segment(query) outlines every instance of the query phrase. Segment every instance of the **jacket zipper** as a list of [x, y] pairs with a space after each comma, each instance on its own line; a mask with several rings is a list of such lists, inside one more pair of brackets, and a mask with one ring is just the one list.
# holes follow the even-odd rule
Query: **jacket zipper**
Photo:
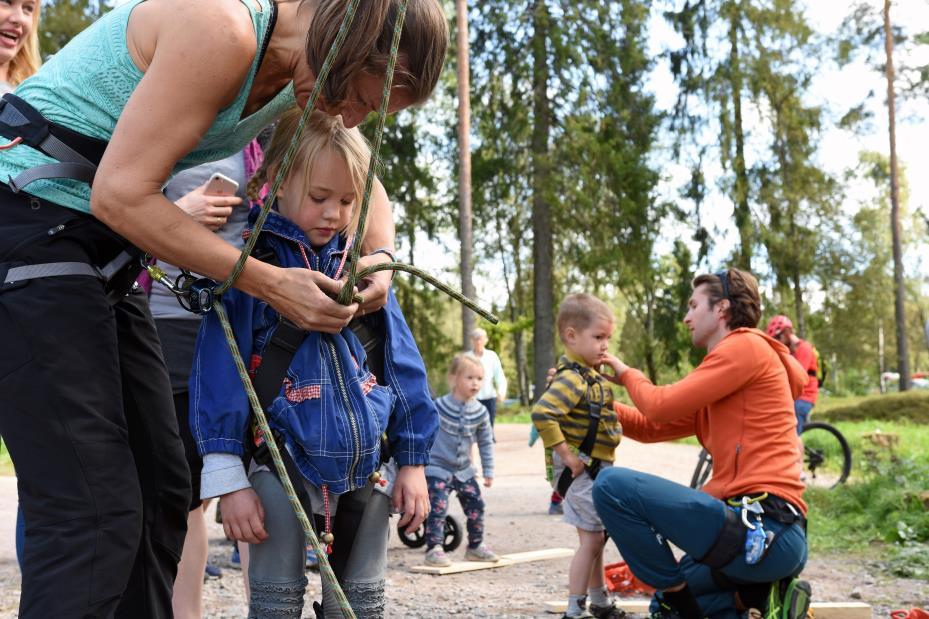
[[354, 490], [356, 487], [354, 483], [355, 473], [360, 460], [360, 438], [357, 421], [349, 399], [340, 365], [337, 359], [335, 346], [327, 336], [326, 342], [335, 370], [340, 392], [342, 396], [352, 431], [353, 445], [353, 457], [349, 472], [348, 485], [349, 483], [349, 490]]

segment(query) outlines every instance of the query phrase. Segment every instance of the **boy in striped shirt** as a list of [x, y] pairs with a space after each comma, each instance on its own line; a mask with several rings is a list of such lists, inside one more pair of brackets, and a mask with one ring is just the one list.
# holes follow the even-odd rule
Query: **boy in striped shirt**
[[[552, 383], [532, 409], [532, 420], [547, 450], [551, 450], [553, 486], [564, 499], [564, 521], [578, 528], [579, 544], [569, 570], [569, 602], [565, 618], [619, 618], [624, 616], [607, 595], [603, 571], [604, 527], [593, 505], [592, 496], [593, 482], [601, 468], [612, 466], [615, 449], [621, 440], [622, 430], [612, 406], [612, 392], [608, 383], [598, 372], [614, 329], [614, 316], [608, 305], [590, 294], [569, 295], [560, 306], [557, 321], [559, 336], [567, 351], [559, 360]], [[590, 610], [586, 608], [589, 594]]]

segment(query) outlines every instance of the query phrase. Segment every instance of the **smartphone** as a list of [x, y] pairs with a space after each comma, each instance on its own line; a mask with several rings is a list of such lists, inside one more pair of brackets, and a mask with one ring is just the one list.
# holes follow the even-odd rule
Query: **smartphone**
[[218, 172], [212, 174], [206, 188], [205, 193], [209, 195], [224, 196], [234, 196], [239, 186], [238, 182]]

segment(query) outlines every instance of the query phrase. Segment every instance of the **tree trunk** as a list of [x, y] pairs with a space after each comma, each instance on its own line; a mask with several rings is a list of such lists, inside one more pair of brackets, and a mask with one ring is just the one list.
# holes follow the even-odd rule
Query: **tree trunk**
[[798, 269], [794, 269], [792, 274], [795, 312], [795, 319], [794, 323], [798, 337], [802, 339], [806, 339], [804, 310], [803, 299], [803, 290], [801, 284], [800, 274]]
[[748, 195], [749, 184], [744, 151], [744, 133], [741, 102], [742, 76], [741, 72], [738, 28], [741, 15], [741, 11], [738, 6], [731, 6], [729, 30], [730, 53], [729, 58], [729, 78], [734, 114], [733, 130], [735, 134], [735, 154], [733, 164], [735, 176], [734, 191], [734, 199], [735, 203], [734, 216], [740, 239], [740, 247], [736, 259], [736, 266], [751, 272], [751, 265], [753, 249], [753, 230]]
[[899, 186], [895, 128], [895, 100], [893, 54], [893, 36], [890, 18], [890, 10], [891, 0], [884, 0], [883, 10], [886, 60], [887, 94], [890, 152], [891, 204], [891, 219], [894, 269], [895, 313], [897, 348], [897, 365], [900, 376], [899, 391], [907, 391], [910, 386], [910, 376], [906, 330], [904, 277], [902, 259], [901, 234], [899, 218]]
[[535, 0], [533, 8], [533, 38], [532, 43], [533, 65], [533, 90], [532, 177], [533, 205], [532, 217], [533, 243], [534, 323], [533, 330], [534, 358], [534, 397], [540, 397], [546, 386], [548, 369], [554, 366], [554, 301], [552, 219], [547, 193], [550, 164], [549, 158], [550, 104], [547, 91], [548, 81], [548, 61], [547, 46], [549, 23], [548, 9], [545, 0]]
[[[467, 0], [456, 0], [457, 26], [458, 101], [459, 184], [459, 221], [461, 289], [465, 297], [475, 298], [475, 289], [473, 279], [473, 246], [472, 223], [470, 131], [469, 39], [468, 32]], [[475, 313], [462, 305], [462, 349], [469, 349], [471, 336], [476, 324]]]

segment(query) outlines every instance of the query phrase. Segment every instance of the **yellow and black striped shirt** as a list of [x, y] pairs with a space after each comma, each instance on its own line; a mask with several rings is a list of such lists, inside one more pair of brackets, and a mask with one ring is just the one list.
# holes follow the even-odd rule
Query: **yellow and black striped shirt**
[[597, 371], [570, 355], [564, 355], [559, 359], [558, 370], [549, 387], [533, 407], [531, 418], [547, 449], [566, 441], [573, 448], [579, 448], [587, 433], [589, 422], [589, 397], [598, 403], [602, 397], [601, 417], [593, 450], [592, 457], [609, 462], [614, 461], [614, 452], [622, 437], [622, 429], [612, 405], [612, 392], [608, 383]]

